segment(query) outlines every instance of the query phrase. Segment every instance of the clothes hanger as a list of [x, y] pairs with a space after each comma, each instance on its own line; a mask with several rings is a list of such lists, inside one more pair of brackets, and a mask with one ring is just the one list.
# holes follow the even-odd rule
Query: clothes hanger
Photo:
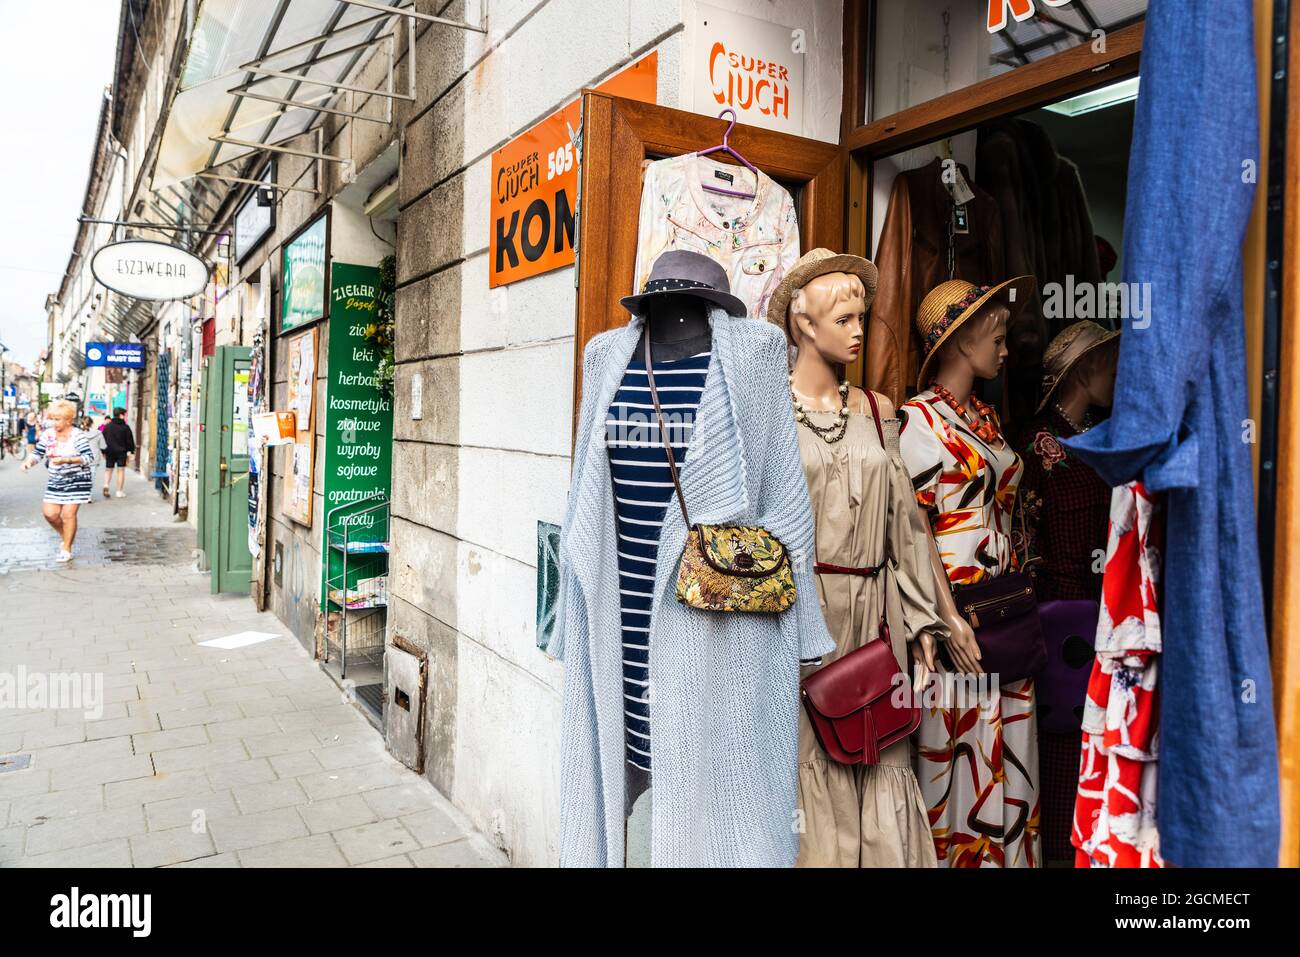
[[[726, 108], [718, 115], [719, 120], [725, 118], [727, 114], [731, 115], [730, 123], [724, 132], [721, 144], [697, 152], [692, 155], [700, 157], [719, 152], [725, 152], [734, 158], [747, 169], [754, 173], [756, 183], [760, 171], [739, 153], [729, 145], [729, 136], [737, 121], [736, 114], [733, 108]], [[755, 197], [755, 192], [734, 189], [703, 183], [701, 187], [705, 190], [738, 198], [751, 199]]]

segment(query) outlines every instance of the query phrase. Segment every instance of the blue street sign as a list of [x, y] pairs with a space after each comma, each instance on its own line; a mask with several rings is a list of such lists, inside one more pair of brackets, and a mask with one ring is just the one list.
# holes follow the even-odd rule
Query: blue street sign
[[145, 365], [144, 354], [144, 345], [140, 343], [97, 343], [93, 342], [86, 345], [86, 365], [116, 368], [143, 369]]

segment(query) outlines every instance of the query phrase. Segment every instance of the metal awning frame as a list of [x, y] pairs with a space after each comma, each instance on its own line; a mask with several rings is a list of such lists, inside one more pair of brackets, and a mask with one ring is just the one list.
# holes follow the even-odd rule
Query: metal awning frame
[[228, 183], [248, 184], [277, 191], [283, 190], [309, 193], [319, 195], [319, 186], [311, 187], [292, 185], [283, 185], [275, 183], [268, 183], [264, 180], [233, 176], [225, 176], [209, 172], [201, 172], [194, 174], [196, 178], [208, 179]]
[[[236, 72], [251, 74], [256, 78], [229, 89], [230, 94], [280, 104], [287, 108], [312, 109], [356, 119], [387, 124], [392, 122], [392, 102], [397, 99], [413, 102], [416, 96], [415, 58], [417, 22], [427, 22], [487, 34], [485, 1], [482, 22], [475, 24], [423, 13], [410, 8], [396, 8], [371, 0], [339, 0], [339, 2], [381, 12], [341, 27], [334, 27], [318, 35], [257, 57], [239, 66]], [[289, 53], [320, 46], [337, 36], [383, 20], [385, 29], [396, 18], [404, 18], [407, 31], [407, 89], [403, 92], [394, 89], [397, 27], [380, 35], [284, 68], [274, 68], [266, 64], [279, 60]], [[381, 43], [386, 44], [388, 59], [386, 84], [382, 89], [367, 88], [332, 80], [307, 76], [304, 71], [337, 57], [372, 48]], [[333, 91], [357, 95], [382, 97], [387, 101], [384, 117], [369, 116], [356, 111], [323, 106], [307, 101], [255, 92], [253, 88], [272, 79], [294, 80], [295, 85], [321, 86]]]
[[[334, 14], [327, 29], [315, 36], [273, 51], [268, 49], [291, 0], [280, 0], [262, 43], [260, 55], [225, 75], [243, 74], [247, 81], [226, 91], [235, 98], [221, 133], [207, 137], [214, 144], [207, 166], [184, 179], [201, 179], [320, 194], [322, 186], [321, 162], [332, 162], [352, 166], [352, 157], [325, 153], [322, 126], [315, 125], [316, 150], [304, 150], [282, 145], [314, 129], [305, 130], [271, 143], [229, 135], [245, 127], [269, 124], [267, 137], [289, 111], [299, 109], [388, 125], [393, 121], [395, 100], [412, 101], [416, 98], [416, 23], [430, 23], [487, 35], [488, 0], [481, 0], [479, 24], [419, 12], [411, 2], [398, 8], [389, 0], [337, 0], [339, 10], [351, 6], [376, 12], [340, 27], [341, 11]], [[273, 184], [221, 172], [221, 168], [265, 152], [292, 155], [314, 160], [315, 187]], [[365, 53], [384, 42], [388, 59], [384, 87], [373, 89], [343, 82]], [[242, 98], [278, 104], [279, 110], [231, 128]], [[407, 32], [406, 90], [396, 90], [395, 80], [399, 18], [404, 21]], [[350, 54], [354, 57], [337, 80], [306, 75], [316, 65]], [[370, 38], [317, 56], [326, 43], [353, 30], [370, 27]], [[382, 116], [366, 115], [355, 109], [356, 96], [381, 97], [385, 105]], [[276, 79], [292, 81], [283, 97], [256, 89], [260, 84]], [[269, 65], [302, 50], [313, 50], [308, 59], [283, 69]], [[218, 161], [219, 150], [225, 145], [248, 148], [246, 152]], [[325, 88], [317, 97], [296, 94], [303, 85]], [[347, 108], [340, 102], [329, 105], [339, 93], [348, 93]]]
[[395, 9], [390, 6], [371, 0], [340, 0], [340, 2], [369, 9], [388, 12], [394, 15], [403, 16], [412, 21], [419, 21], [432, 23], [483, 34], [487, 34], [487, 0], [483, 4], [483, 18], [479, 24], [471, 24], [467, 22], [454, 20], [420, 12], [406, 7]]
[[[402, 14], [395, 13], [388, 16], [371, 17], [342, 29], [338, 28], [281, 50], [272, 52], [241, 65], [238, 71], [255, 75], [255, 79], [231, 88], [227, 92], [232, 95], [282, 104], [281, 116], [291, 108], [309, 109], [386, 125], [393, 121], [393, 100], [414, 101], [416, 93], [414, 53], [407, 57], [406, 88], [404, 92], [395, 89], [394, 76], [396, 61], [396, 28], [365, 41], [306, 60], [283, 69], [273, 69], [263, 64], [294, 50], [324, 43], [339, 33], [378, 20], [390, 20]], [[334, 58], [373, 48], [381, 43], [385, 45], [388, 59], [384, 87], [376, 89], [306, 75], [304, 71]], [[291, 96], [281, 97], [255, 92], [254, 87], [274, 79], [293, 80], [296, 87], [304, 85], [324, 87], [329, 91], [318, 98], [326, 101], [337, 92], [349, 93], [348, 110], [320, 105], [307, 100], [296, 100]], [[383, 116], [369, 116], [355, 110], [355, 95], [382, 97], [386, 103]], [[414, 19], [407, 19], [408, 50], [414, 51], [416, 37]]]
[[[220, 167], [247, 160], [253, 155], [262, 151], [269, 151], [315, 159], [324, 159], [350, 164], [352, 159], [324, 153], [323, 127], [318, 126], [308, 132], [315, 133], [316, 147], [315, 151], [300, 150], [275, 144], [268, 144], [220, 136], [209, 137], [213, 142], [250, 147], [250, 151], [222, 161], [195, 174], [191, 178], [203, 179], [235, 184], [245, 184], [271, 188], [277, 191], [293, 191], [320, 195], [322, 186], [320, 161], [311, 164], [314, 174], [314, 184], [309, 187], [272, 182], [216, 172]], [[288, 139], [300, 138], [305, 133], [298, 133]]]
[[[298, 149], [277, 144], [272, 144], [221, 135], [209, 135], [209, 141], [220, 144], [246, 147], [252, 150], [263, 150], [311, 159], [351, 164], [352, 158], [323, 152], [323, 128], [318, 126], [306, 132], [316, 132], [317, 147], [315, 151]], [[206, 169], [200, 172], [208, 172], [221, 166], [247, 157], [242, 154]], [[304, 134], [298, 133], [286, 139], [296, 139]]]

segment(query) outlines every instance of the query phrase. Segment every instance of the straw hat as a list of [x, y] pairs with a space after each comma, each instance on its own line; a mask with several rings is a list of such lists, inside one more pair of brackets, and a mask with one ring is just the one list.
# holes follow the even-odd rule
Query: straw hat
[[1084, 320], [1073, 324], [1060, 332], [1047, 347], [1042, 362], [1045, 373], [1043, 380], [1043, 397], [1036, 411], [1041, 412], [1050, 402], [1061, 383], [1066, 380], [1071, 369], [1086, 355], [1103, 346], [1116, 340], [1121, 332], [1108, 330], [1093, 321]]
[[955, 279], [943, 282], [928, 293], [922, 301], [918, 309], [915, 326], [923, 342], [923, 357], [916, 388], [924, 390], [931, 363], [941, 347], [961, 325], [991, 301], [1007, 305], [1013, 317], [1030, 301], [1037, 286], [1034, 276], [1025, 275], [1013, 278], [993, 286], [977, 286], [964, 280]]
[[866, 307], [870, 306], [877, 288], [878, 272], [876, 266], [867, 259], [849, 254], [837, 254], [826, 248], [816, 248], [803, 255], [790, 269], [771, 295], [767, 309], [766, 318], [782, 327], [790, 335], [788, 320], [788, 306], [795, 293], [812, 280], [824, 275], [841, 272], [857, 276], [864, 286]]

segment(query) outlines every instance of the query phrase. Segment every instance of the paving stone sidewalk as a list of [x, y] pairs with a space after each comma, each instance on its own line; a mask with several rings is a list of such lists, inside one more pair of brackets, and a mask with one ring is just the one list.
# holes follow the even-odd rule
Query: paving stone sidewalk
[[[74, 560], [70, 565], [0, 574], [0, 760], [30, 761], [22, 770], [0, 770], [0, 866], [401, 867], [503, 866], [505, 860], [436, 789], [387, 754], [381, 737], [272, 615], [255, 613], [247, 596], [210, 596], [207, 576], [168, 552], [151, 564], [146, 546], [127, 563]], [[70, 674], [102, 678], [102, 711], [5, 706], [21, 677], [42, 687], [46, 676]], [[201, 641], [248, 631], [270, 633], [274, 638], [233, 650], [202, 646]], [[0, 468], [0, 506], [11, 519], [16, 496], [13, 468]], [[0, 557], [14, 545], [5, 536], [34, 531], [0, 522]], [[25, 509], [40, 508], [38, 486], [33, 499], [17, 494]], [[150, 495], [146, 482], [136, 479], [131, 494]], [[194, 542], [183, 526], [170, 531]]]

